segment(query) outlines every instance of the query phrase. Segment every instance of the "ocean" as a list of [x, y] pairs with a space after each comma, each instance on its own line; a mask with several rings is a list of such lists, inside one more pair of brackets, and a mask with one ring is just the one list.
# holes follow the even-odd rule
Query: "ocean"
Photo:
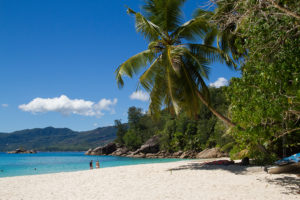
[[95, 169], [95, 163], [98, 159], [100, 163], [100, 168], [120, 166], [153, 163], [157, 163], [172, 162], [182, 160], [180, 159], [156, 159], [136, 158], [132, 158], [112, 156], [88, 156], [84, 155], [84, 152], [39, 152], [36, 154], [12, 154], [0, 153], [0, 177], [7, 177], [27, 175], [46, 174], [50, 173], [67, 172], [85, 170], [89, 170], [89, 162], [93, 159], [93, 164]]

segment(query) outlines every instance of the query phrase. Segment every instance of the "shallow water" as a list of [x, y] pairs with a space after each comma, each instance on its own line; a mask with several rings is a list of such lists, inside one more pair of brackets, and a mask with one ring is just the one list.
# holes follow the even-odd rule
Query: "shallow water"
[[133, 158], [122, 157], [112, 156], [88, 156], [84, 155], [84, 152], [40, 152], [36, 154], [12, 154], [0, 153], [0, 177], [6, 177], [26, 175], [44, 174], [51, 173], [64, 172], [85, 170], [89, 170], [89, 163], [92, 159], [95, 168], [95, 162], [99, 160], [101, 168], [108, 167], [112, 167], [119, 166], [140, 164], [155, 163], [159, 163], [177, 161], [182, 159], [155, 159]]

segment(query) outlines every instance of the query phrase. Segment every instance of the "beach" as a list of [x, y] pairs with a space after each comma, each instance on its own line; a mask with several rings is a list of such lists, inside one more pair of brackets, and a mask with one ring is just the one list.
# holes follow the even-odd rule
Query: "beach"
[[146, 164], [115, 167], [74, 172], [69, 172], [50, 174], [0, 178], [0, 200], [44, 200], [49, 199], [64, 200], [68, 199], [77, 200], [81, 199], [94, 200], [99, 199], [112, 200], [121, 199], [128, 200], [151, 199], [174, 200], [185, 199], [189, 200], [204, 199], [280, 199], [299, 199], [299, 178], [295, 175], [272, 175], [265, 173], [261, 167], [246, 167], [233, 165], [229, 166], [205, 166], [198, 160], [188, 160], [176, 162], [153, 164]]

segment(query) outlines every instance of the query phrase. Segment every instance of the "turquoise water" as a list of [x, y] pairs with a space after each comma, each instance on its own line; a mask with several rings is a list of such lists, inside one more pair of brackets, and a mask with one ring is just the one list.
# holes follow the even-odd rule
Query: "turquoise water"
[[26, 175], [44, 174], [51, 173], [64, 172], [85, 170], [89, 170], [89, 163], [92, 159], [95, 168], [95, 162], [99, 160], [101, 168], [119, 166], [140, 164], [168, 162], [177, 161], [181, 159], [154, 159], [132, 158], [121, 157], [111, 156], [88, 156], [84, 155], [84, 152], [40, 152], [36, 154], [12, 154], [0, 153], [0, 177], [6, 177]]

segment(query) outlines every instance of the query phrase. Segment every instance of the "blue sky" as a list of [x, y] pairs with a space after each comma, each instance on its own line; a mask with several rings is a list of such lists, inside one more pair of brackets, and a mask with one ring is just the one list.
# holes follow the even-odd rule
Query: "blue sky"
[[[147, 43], [142, 36], [136, 33], [134, 26], [134, 18], [127, 15], [125, 5], [138, 11], [143, 2], [142, 0], [28, 0], [0, 0], [0, 122], [0, 132], [9, 132], [22, 129], [52, 126], [57, 127], [66, 127], [76, 130], [88, 130], [103, 126], [112, 125], [115, 119], [121, 119], [125, 123], [127, 119], [127, 111], [130, 106], [136, 106], [147, 110], [148, 102], [129, 98], [137, 88], [137, 78], [131, 79], [125, 79], [125, 87], [119, 91], [113, 74], [117, 66], [133, 55], [147, 48]], [[222, 64], [216, 63], [211, 66], [212, 68], [208, 84], [215, 82], [218, 78], [223, 77], [228, 80], [234, 76], [239, 76], [238, 72], [232, 71]], [[193, 10], [207, 1], [189, 0], [184, 7], [186, 21], [190, 18]], [[136, 98], [144, 96], [135, 94]]]

